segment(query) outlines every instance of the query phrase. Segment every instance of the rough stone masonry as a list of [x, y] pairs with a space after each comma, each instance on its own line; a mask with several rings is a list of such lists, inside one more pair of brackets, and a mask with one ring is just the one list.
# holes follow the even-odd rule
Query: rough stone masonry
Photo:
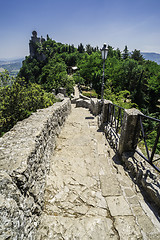
[[[72, 107], [72, 112], [69, 116], [61, 132], [61, 128], [66, 118], [70, 112], [71, 106], [69, 98], [46, 109], [40, 110], [29, 118], [19, 123], [9, 132], [4, 135], [0, 140], [0, 164], [1, 168], [0, 177], [0, 203], [1, 219], [0, 239], [46, 240], [47, 239], [67, 240], [82, 239], [86, 240], [91, 239], [97, 240], [110, 239], [144, 239], [153, 240], [159, 239], [160, 231], [160, 224], [143, 197], [138, 187], [133, 182], [118, 160], [115, 154], [110, 147], [102, 132], [97, 129], [97, 118], [92, 115], [87, 109]], [[59, 134], [59, 137], [56, 144], [56, 138]]]
[[44, 195], [46, 176], [49, 172], [50, 168], [50, 158], [56, 145], [56, 138], [60, 132], [66, 118], [70, 112], [71, 104], [69, 99], [65, 99], [64, 101], [55, 104], [47, 109], [39, 110], [28, 118], [16, 124], [14, 128], [3, 136], [0, 140], [0, 216], [0, 239], [23, 240], [32, 240], [36, 239], [35, 235], [44, 203]]

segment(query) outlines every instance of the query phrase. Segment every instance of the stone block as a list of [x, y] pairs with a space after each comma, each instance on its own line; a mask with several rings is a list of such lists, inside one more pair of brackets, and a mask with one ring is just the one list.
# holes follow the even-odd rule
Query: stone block
[[98, 217], [100, 216], [95, 217], [79, 218], [74, 218], [74, 225], [73, 222], [73, 218], [59, 217], [49, 216], [47, 215], [43, 216], [43, 220], [44, 224], [39, 231], [38, 235], [37, 240], [44, 239], [52, 240], [55, 239], [71, 239], [90, 240], [88, 239], [97, 240], [119, 240], [118, 235], [114, 230], [114, 226], [112, 220], [108, 218], [104, 217]]
[[[144, 214], [142, 215], [137, 217], [137, 221], [138, 223], [141, 227], [145, 233], [151, 233], [153, 231], [154, 227], [154, 226], [150, 219]], [[156, 229], [155, 230], [156, 232]]]
[[[115, 175], [105, 176], [107, 175], [100, 175], [100, 182], [102, 191], [102, 195], [105, 197], [110, 196], [120, 196], [122, 193], [121, 189], [119, 185], [119, 182], [116, 180]], [[113, 183], [114, 181], [114, 185]]]
[[66, 89], [64, 88], [59, 88], [58, 91], [58, 93], [65, 95], [63, 96], [66, 97]]
[[112, 102], [108, 100], [105, 99], [103, 103], [102, 110], [102, 124], [107, 123], [108, 122], [109, 112], [109, 104], [112, 104]]
[[128, 153], [123, 153], [122, 156], [122, 160], [132, 176], [136, 179], [137, 183], [145, 190], [145, 192], [149, 197], [158, 207], [159, 209], [160, 203], [160, 186], [159, 188], [160, 177], [157, 171], [146, 161], [141, 158], [138, 154]]
[[100, 101], [102, 101], [96, 98], [91, 98], [91, 100], [90, 111], [91, 111], [93, 115], [97, 116], [99, 113], [100, 115], [101, 109]]
[[115, 227], [117, 230], [119, 234], [119, 239], [128, 239], [132, 240], [143, 239], [143, 237], [135, 220], [133, 216], [123, 216], [119, 217], [115, 217]]
[[76, 101], [80, 99], [79, 98], [75, 98], [75, 97], [71, 99], [71, 103], [74, 104], [76, 104]]
[[90, 108], [90, 100], [89, 100], [80, 99], [76, 101], [76, 107]]
[[124, 198], [123, 196], [119, 196], [115, 197], [106, 197], [106, 201], [108, 205], [110, 212], [112, 216], [125, 216], [129, 215], [131, 216], [132, 214], [130, 208], [128, 204]]
[[[138, 114], [142, 114], [141, 113], [139, 110], [132, 108], [134, 109], [125, 109], [124, 114], [122, 125], [121, 133], [119, 142], [119, 146], [118, 151], [120, 155], [124, 152], [134, 152], [137, 145], [139, 133], [140, 129], [137, 126], [137, 124]], [[136, 135], [135, 133], [136, 131]]]
[[82, 95], [84, 94], [79, 94], [79, 97], [82, 99], [86, 100], [90, 100], [90, 98], [86, 96]]

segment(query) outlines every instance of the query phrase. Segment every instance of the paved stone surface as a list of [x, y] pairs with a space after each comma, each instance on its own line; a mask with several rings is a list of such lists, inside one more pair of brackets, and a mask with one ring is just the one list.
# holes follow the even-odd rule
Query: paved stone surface
[[129, 239], [141, 239], [152, 240], [159, 239], [160, 233], [160, 224], [155, 216], [145, 202], [137, 186], [134, 185], [127, 173], [119, 163], [116, 158], [114, 153], [110, 147], [102, 132], [97, 131], [97, 119], [91, 115], [87, 109], [72, 107], [72, 113], [68, 118], [62, 131], [58, 139], [55, 153], [51, 161], [51, 170], [47, 178], [45, 194], [45, 205], [38, 231], [37, 240], [45, 240], [50, 239], [59, 240], [63, 239], [68, 240], [87, 240], [91, 239], [95, 240], [120, 239], [124, 240]]

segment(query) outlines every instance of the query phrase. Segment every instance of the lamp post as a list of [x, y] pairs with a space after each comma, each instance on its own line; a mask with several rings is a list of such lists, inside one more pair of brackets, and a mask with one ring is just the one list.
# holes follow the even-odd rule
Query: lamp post
[[106, 46], [106, 43], [104, 43], [103, 48], [101, 50], [103, 62], [103, 76], [102, 80], [101, 93], [101, 99], [103, 102], [104, 88], [104, 78], [105, 64], [105, 60], [107, 59], [108, 49]]

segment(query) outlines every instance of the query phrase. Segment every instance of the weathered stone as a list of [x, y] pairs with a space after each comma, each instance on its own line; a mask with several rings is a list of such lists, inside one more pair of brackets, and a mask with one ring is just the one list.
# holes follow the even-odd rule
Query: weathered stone
[[102, 101], [96, 98], [91, 98], [90, 111], [91, 111], [93, 115], [98, 116], [96, 115], [100, 114], [101, 110], [101, 106], [100, 101]]
[[153, 222], [152, 224], [151, 220], [144, 214], [137, 217], [138, 224], [142, 227], [144, 232], [146, 233], [150, 233], [155, 231], [156, 233], [156, 229], [154, 229]]
[[143, 237], [137, 224], [134, 217], [132, 216], [122, 216], [120, 217], [115, 217], [115, 227], [117, 230], [119, 235], [119, 239], [126, 240], [142, 240], [143, 238]]
[[[0, 207], [3, 218], [1, 234], [2, 239], [30, 239], [35, 240], [46, 239], [82, 239], [86, 240], [91, 239], [97, 240], [106, 239], [153, 239], [157, 239], [160, 232], [160, 226], [158, 221], [145, 202], [139, 191], [136, 193], [136, 187], [111, 149], [102, 132], [96, 130], [96, 118], [91, 115], [87, 109], [73, 108], [62, 131], [61, 128], [70, 110], [70, 101], [65, 101], [54, 106], [48, 109], [39, 111], [31, 117], [32, 121], [26, 121], [22, 127], [21, 122], [17, 124], [19, 132], [16, 134], [12, 131], [6, 135], [11, 142], [10, 148], [6, 145], [7, 141], [2, 141], [1, 153], [2, 165], [4, 170], [6, 167], [3, 161], [6, 157], [7, 167], [7, 171], [2, 171], [1, 176], [1, 184]], [[148, 183], [151, 188], [151, 178], [156, 179], [150, 173], [144, 172], [145, 179], [141, 173], [138, 179], [143, 178], [143, 183]], [[150, 224], [149, 231], [145, 228]], [[61, 132], [58, 139], [55, 137]], [[37, 235], [34, 234], [38, 228]]]
[[124, 192], [127, 198], [128, 197], [133, 197], [135, 194], [133, 190], [129, 188], [125, 188], [124, 191]]
[[[51, 234], [52, 238], [57, 239], [71, 239], [104, 239], [108, 239], [108, 235], [112, 239], [122, 237], [121, 239], [127, 239], [127, 234], [129, 234], [129, 239], [142, 239], [141, 232], [141, 226], [137, 224], [135, 216], [139, 216], [132, 212], [132, 207], [136, 206], [140, 208], [142, 215], [144, 213], [140, 205], [131, 204], [127, 199], [137, 196], [133, 189], [133, 183], [129, 178], [128, 174], [124, 173], [124, 169], [114, 157], [114, 152], [110, 151], [110, 157], [106, 157], [108, 153], [109, 146], [101, 132], [97, 132], [92, 125], [93, 120], [87, 109], [83, 109], [73, 108], [72, 113], [68, 118], [65, 126], [62, 131], [58, 140], [55, 154], [51, 160], [51, 170], [46, 182], [45, 207], [38, 233], [43, 239], [46, 235], [46, 239], [50, 239], [46, 232]], [[85, 233], [82, 218], [87, 225], [88, 218], [90, 223], [90, 229], [101, 229], [101, 236], [97, 235], [93, 236], [91, 232], [89, 236]], [[102, 219], [111, 221], [112, 225], [113, 237], [107, 227], [104, 229], [102, 225]], [[97, 216], [99, 220], [96, 227], [94, 220]], [[123, 217], [123, 221], [119, 220], [116, 225], [115, 219]], [[71, 225], [66, 229], [66, 223], [64, 223], [64, 220]], [[127, 228], [126, 234], [122, 232]], [[107, 193], [110, 197], [104, 197]], [[120, 184], [124, 181], [124, 185]]]
[[128, 197], [127, 200], [131, 205], [139, 205], [139, 202], [137, 196], [132, 196], [134, 197]]
[[103, 103], [102, 112], [102, 126], [103, 124], [108, 122], [109, 112], [109, 104], [112, 104], [112, 102], [108, 100], [105, 99]]
[[133, 108], [134, 109], [125, 109], [124, 114], [122, 125], [122, 128], [119, 142], [119, 146], [118, 151], [120, 155], [124, 152], [129, 152], [134, 151], [137, 145], [140, 128], [138, 132], [137, 123], [138, 114], [142, 113], [138, 110]]
[[147, 233], [149, 234], [145, 234], [145, 238], [151, 240], [159, 240], [160, 236], [160, 233]]
[[160, 206], [160, 186], [159, 188], [160, 177], [159, 175], [153, 167], [146, 161], [141, 159], [138, 155], [139, 154], [127, 153], [123, 153], [122, 158], [122, 159], [125, 164], [125, 165], [130, 172], [130, 173], [137, 181], [137, 183], [141, 185], [149, 197], [157, 206]]
[[[119, 185], [119, 183], [117, 179], [116, 179], [114, 175], [110, 174], [112, 175], [105, 176], [107, 175], [100, 175], [100, 179], [102, 194], [104, 197], [111, 196], [120, 196], [122, 194], [121, 189]], [[114, 185], [113, 183], [111, 188], [111, 184], [112, 182], [114, 182]]]
[[55, 96], [57, 99], [64, 100], [65, 97], [63, 93], [59, 93]]
[[0, 239], [21, 239], [26, 240], [30, 239], [35, 240], [35, 234], [44, 202], [44, 191], [46, 175], [50, 168], [50, 157], [53, 152], [57, 135], [67, 116], [70, 112], [70, 108], [71, 106], [68, 98], [61, 103], [57, 103], [47, 109], [39, 110], [30, 116], [29, 118], [17, 123], [11, 131], [5, 134], [0, 140], [0, 144], [2, 152], [1, 155], [0, 190], [1, 193], [0, 198], [1, 224], [2, 228], [0, 231]]
[[78, 107], [89, 108], [90, 106], [90, 100], [80, 99], [76, 101], [76, 107]]
[[66, 89], [61, 87], [61, 88], [58, 89], [58, 93], [65, 95], [64, 96], [64, 97], [68, 96], [66, 94]]
[[144, 215], [144, 211], [143, 210], [140, 206], [141, 205], [133, 205], [132, 207], [132, 211], [134, 215], [135, 216], [139, 216]]
[[82, 99], [86, 100], [90, 100], [90, 98], [86, 96], [82, 95], [84, 94], [79, 94], [79, 97]]
[[126, 201], [123, 196], [119, 196], [117, 197], [106, 197], [106, 201], [107, 203], [112, 216], [123, 216], [130, 215], [130, 216], [132, 215], [131, 210], [128, 203]]
[[99, 239], [100, 240], [108, 240], [112, 239], [114, 240], [118, 240], [118, 236], [114, 230], [113, 231], [114, 228], [112, 220], [108, 218], [101, 217], [69, 218], [62, 217], [44, 216], [43, 219], [44, 224], [43, 224], [39, 230], [39, 234], [37, 238], [37, 240], [44, 239], [56, 239], [54, 240], [66, 239], [89, 240], [87, 239], [95, 240]]

